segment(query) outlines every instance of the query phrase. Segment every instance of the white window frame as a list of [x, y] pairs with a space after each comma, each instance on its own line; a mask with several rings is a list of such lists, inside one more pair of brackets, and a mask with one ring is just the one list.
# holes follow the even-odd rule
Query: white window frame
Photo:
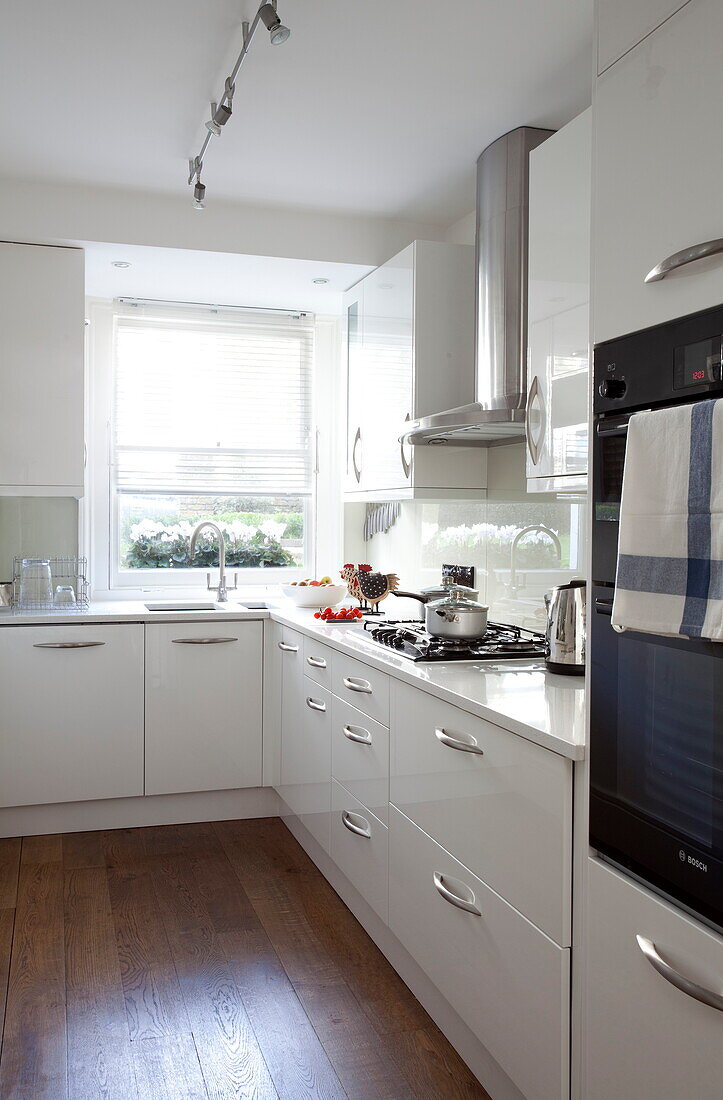
[[[186, 597], [206, 595], [206, 569], [176, 570], [120, 570], [118, 563], [118, 534], [116, 497], [112, 483], [113, 343], [114, 319], [118, 308], [112, 300], [87, 299], [88, 335], [86, 357], [86, 425], [87, 459], [86, 496], [82, 503], [80, 521], [80, 551], [88, 556], [92, 599], [136, 599], [176, 592]], [[314, 489], [309, 508], [311, 522], [304, 538], [310, 540], [310, 555], [307, 566], [239, 570], [239, 591], [252, 587], [257, 596], [262, 589], [271, 590], [292, 579], [332, 572], [340, 566], [342, 551], [342, 464], [340, 453], [342, 437], [336, 413], [340, 400], [340, 317], [316, 316], [314, 320], [315, 339], [312, 398], [312, 437], [315, 453], [313, 473]], [[217, 583], [218, 569], [211, 570], [211, 584]], [[227, 582], [232, 585], [234, 568], [227, 570]]]

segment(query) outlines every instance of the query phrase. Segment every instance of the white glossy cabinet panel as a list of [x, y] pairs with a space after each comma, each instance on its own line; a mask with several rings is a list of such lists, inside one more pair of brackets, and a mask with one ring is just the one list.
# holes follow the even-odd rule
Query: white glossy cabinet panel
[[596, 0], [597, 46], [597, 73], [601, 73], [639, 43], [675, 12], [685, 5], [689, 0], [637, 0], [633, 3], [628, 0]]
[[682, 976], [721, 996], [723, 989], [723, 939], [614, 870], [593, 859], [589, 864], [586, 991], [585, 1100], [609, 1100], [613, 1097], [633, 1097], [637, 1100], [678, 1100], [681, 1096], [704, 1100], [719, 1100], [723, 1091], [723, 1012], [693, 999], [656, 971], [640, 949], [638, 935], [652, 942], [663, 960]]
[[262, 773], [262, 622], [159, 623], [146, 625], [146, 795], [259, 786]]
[[335, 695], [384, 725], [389, 725], [390, 690], [390, 676], [373, 667], [337, 651], [333, 659], [333, 682], [332, 689]]
[[331, 693], [308, 677], [303, 676], [301, 696], [297, 711], [296, 683], [294, 697], [294, 714], [285, 719], [282, 732], [281, 776], [280, 793], [288, 806], [328, 854], [329, 848], [331, 781]]
[[529, 1100], [561, 1100], [568, 1097], [569, 1013], [569, 950], [560, 948], [392, 806], [390, 810], [389, 922], [391, 929], [495, 1059]]
[[83, 496], [84, 475], [84, 254], [81, 249], [7, 243], [0, 243], [0, 381], [6, 413], [0, 435], [0, 493], [7, 495]]
[[115, 625], [98, 624], [60, 625], [45, 626], [7, 626], [0, 629], [0, 806], [17, 806], [136, 796], [143, 795], [143, 627], [137, 624]]
[[595, 90], [595, 198], [593, 218], [594, 303], [593, 308], [594, 339], [596, 343], [723, 303], [723, 256], [687, 264], [660, 281], [645, 284], [645, 276], [660, 262], [681, 250], [721, 237], [721, 177], [723, 170], [723, 146], [718, 139], [723, 91], [723, 67], [720, 63], [720, 43], [723, 38], [723, 4], [718, 0], [696, 0], [685, 5], [597, 80]]
[[572, 766], [568, 760], [396, 680], [392, 689], [390, 801], [559, 944], [570, 943], [572, 819]]
[[361, 712], [346, 702], [334, 697], [332, 707], [332, 776], [386, 825], [388, 821], [389, 789], [389, 729]]
[[313, 638], [303, 636], [304, 674], [323, 686], [332, 689], [332, 662], [334, 650]]
[[[530, 153], [528, 309], [528, 397], [527, 466], [528, 491], [550, 491], [549, 478], [569, 478], [587, 473], [588, 374], [590, 331], [589, 301], [590, 277], [592, 113], [590, 108]], [[557, 487], [564, 490], [566, 482], [562, 479]]]
[[337, 782], [332, 780], [331, 845], [330, 854], [334, 861], [370, 905], [384, 921], [388, 921], [388, 831], [384, 824]]

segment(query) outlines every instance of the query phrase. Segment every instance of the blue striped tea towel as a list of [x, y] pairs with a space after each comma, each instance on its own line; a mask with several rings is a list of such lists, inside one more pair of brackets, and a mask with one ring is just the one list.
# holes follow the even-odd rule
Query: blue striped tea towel
[[664, 635], [723, 640], [723, 399], [636, 414], [629, 420], [622, 492], [617, 573], [612, 620], [615, 630], [635, 630]]

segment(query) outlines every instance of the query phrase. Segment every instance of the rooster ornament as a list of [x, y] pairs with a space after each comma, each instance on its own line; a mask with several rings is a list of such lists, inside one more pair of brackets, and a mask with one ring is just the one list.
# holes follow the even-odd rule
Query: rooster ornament
[[350, 596], [358, 600], [363, 607], [367, 603], [378, 613], [377, 605], [391, 592], [396, 591], [400, 583], [397, 574], [384, 574], [373, 571], [370, 565], [361, 564], [356, 567], [352, 564], [345, 564], [341, 572], [342, 579], [346, 582]]

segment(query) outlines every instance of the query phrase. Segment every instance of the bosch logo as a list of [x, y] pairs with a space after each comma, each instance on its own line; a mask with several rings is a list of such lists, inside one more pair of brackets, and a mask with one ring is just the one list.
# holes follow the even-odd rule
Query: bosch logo
[[686, 859], [686, 855], [685, 851], [681, 849], [678, 854], [681, 862], [685, 862]]
[[708, 865], [703, 861], [687, 853], [681, 848], [678, 853], [678, 857], [680, 861], [697, 870], [707, 873], [708, 871]]

